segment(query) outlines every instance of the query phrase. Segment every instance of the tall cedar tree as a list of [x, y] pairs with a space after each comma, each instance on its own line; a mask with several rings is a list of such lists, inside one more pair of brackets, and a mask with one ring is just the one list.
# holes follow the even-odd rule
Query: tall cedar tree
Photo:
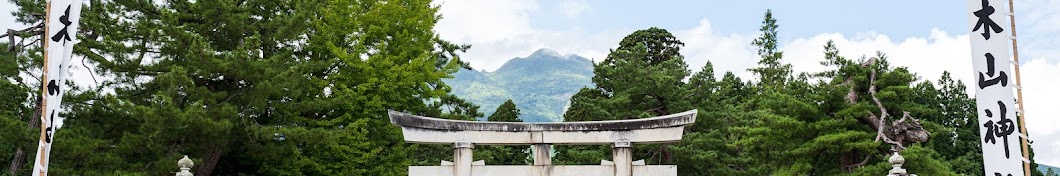
[[773, 18], [771, 10], [767, 10], [765, 14], [765, 18], [760, 29], [762, 34], [751, 43], [758, 48], [757, 53], [762, 58], [758, 61], [759, 67], [748, 69], [759, 77], [760, 84], [764, 87], [774, 89], [780, 87], [786, 83], [792, 73], [792, 65], [782, 62], [783, 52], [778, 50], [778, 27], [777, 20]]

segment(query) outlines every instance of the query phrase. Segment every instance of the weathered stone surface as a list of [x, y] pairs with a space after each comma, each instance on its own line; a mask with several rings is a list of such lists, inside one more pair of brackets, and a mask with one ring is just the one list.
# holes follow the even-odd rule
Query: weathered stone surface
[[691, 124], [695, 121], [696, 109], [676, 114], [642, 119], [603, 121], [577, 122], [543, 123], [489, 122], [449, 120], [405, 114], [400, 112], [390, 111], [390, 118], [392, 123], [402, 127], [404, 137], [407, 142], [426, 144], [448, 144], [458, 141], [467, 141], [481, 145], [516, 145], [539, 144], [559, 144], [588, 145], [610, 144], [615, 141], [622, 140], [637, 143], [666, 143], [680, 141], [683, 133], [683, 127]]
[[616, 142], [612, 149], [612, 154], [614, 165], [614, 176], [632, 176], [633, 169], [632, 168], [632, 149], [628, 141], [619, 141], [621, 142]]
[[470, 142], [466, 141], [458, 141], [453, 144], [454, 158], [454, 172], [455, 176], [471, 176], [472, 171], [471, 170], [473, 159], [473, 151], [474, 145]]
[[533, 165], [552, 165], [551, 156], [551, 145], [547, 144], [535, 144], [534, 143], [532, 152], [533, 160]]
[[599, 145], [610, 144], [615, 141], [622, 140], [627, 140], [631, 142], [644, 144], [651, 143], [666, 143], [677, 142], [681, 140], [683, 132], [683, 127], [675, 127], [618, 131], [534, 131], [514, 132], [492, 131], [459, 131], [439, 130], [404, 127], [402, 127], [404, 140], [409, 143], [428, 144], [450, 144], [455, 141], [469, 141], [478, 145], [519, 145], [542, 144], [573, 145]]

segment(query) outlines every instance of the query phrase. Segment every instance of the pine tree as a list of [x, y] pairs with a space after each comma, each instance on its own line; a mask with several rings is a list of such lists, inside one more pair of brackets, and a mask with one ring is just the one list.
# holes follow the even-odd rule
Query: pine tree
[[[485, 160], [486, 163], [492, 165], [524, 165], [529, 164], [533, 161], [529, 159], [529, 147], [525, 146], [484, 146], [474, 152], [475, 158]], [[520, 111], [511, 99], [509, 99], [499, 106], [494, 113], [487, 118], [487, 121], [502, 122], [523, 122], [517, 117], [520, 115]]]
[[[594, 73], [593, 82], [597, 87], [593, 89], [584, 89], [574, 96], [571, 107], [564, 117], [569, 121], [579, 121], [642, 118], [669, 114], [688, 110], [690, 105], [686, 98], [689, 93], [685, 89], [683, 79], [690, 75], [687, 66], [678, 52], [683, 44], [677, 40], [666, 30], [657, 28], [651, 28], [637, 31], [624, 38], [620, 43], [620, 47], [612, 51], [604, 61], [594, 66]], [[603, 110], [608, 113], [590, 112], [585, 109]], [[595, 114], [605, 114], [609, 116], [589, 117]], [[588, 114], [571, 114], [583, 112]], [[582, 98], [592, 98], [586, 100]]]
[[494, 113], [487, 118], [488, 121], [505, 122], [523, 122], [517, 117], [520, 115], [520, 111], [511, 99], [509, 99], [499, 106]]
[[[26, 80], [19, 74], [40, 75], [38, 74], [30, 74], [34, 68], [39, 68], [40, 58], [39, 51], [39, 45], [26, 45], [30, 48], [22, 48], [15, 43], [0, 43], [0, 97], [4, 97], [5, 101], [0, 102], [0, 131], [4, 131], [6, 135], [0, 136], [0, 158], [13, 160], [11, 163], [15, 170], [26, 166], [32, 167], [31, 164], [26, 164], [26, 158], [32, 160], [39, 135], [37, 120], [39, 115], [36, 105], [37, 99], [40, 95], [39, 88], [39, 80]], [[30, 172], [20, 172], [13, 170], [4, 169], [0, 175], [26, 175]]]
[[689, 80], [687, 85], [690, 92], [690, 99], [692, 104], [697, 107], [717, 107], [717, 102], [720, 97], [718, 96], [719, 90], [717, 81], [714, 76], [714, 71], [712, 63], [709, 60], [702, 68], [700, 72], [694, 73]]
[[[638, 59], [643, 59], [649, 65], [655, 65], [680, 56], [679, 50], [685, 44], [680, 41], [665, 29], [652, 27], [652, 28], [637, 31], [625, 37], [620, 41], [618, 50], [639, 50], [633, 52], [645, 52], [644, 58], [635, 58]], [[638, 45], [643, 45], [645, 48], [637, 48]]]
[[[958, 80], [954, 80], [949, 72], [943, 72], [943, 74], [936, 83], [940, 87], [936, 90], [925, 90], [928, 92], [935, 92], [937, 101], [935, 108], [939, 111], [937, 118], [924, 118], [926, 120], [941, 124], [949, 131], [938, 135], [932, 142], [936, 151], [952, 162], [954, 167], [954, 171], [961, 174], [974, 175], [982, 175], [982, 163], [981, 144], [979, 136], [979, 128], [974, 99], [968, 96], [964, 83]], [[928, 83], [925, 89], [934, 89]]]
[[682, 141], [668, 147], [675, 154], [675, 162], [682, 169], [678, 169], [679, 175], [739, 175], [748, 173], [735, 166], [742, 165], [743, 161], [736, 157], [740, 152], [726, 145], [733, 136], [729, 128], [739, 120], [734, 117], [742, 113], [736, 110], [737, 105], [749, 92], [744, 91], [744, 83], [731, 72], [727, 72], [721, 80], [715, 80], [713, 70], [713, 66], [709, 61], [701, 70], [690, 78], [687, 85], [691, 94], [689, 99], [695, 108], [699, 109], [695, 124], [686, 128], [687, 132], [684, 136]]
[[751, 43], [758, 48], [757, 54], [762, 58], [758, 61], [759, 67], [748, 69], [758, 76], [762, 85], [767, 88], [776, 88], [783, 87], [791, 76], [792, 72], [792, 68], [790, 64], [782, 63], [783, 52], [778, 50], [778, 27], [776, 19], [773, 18], [771, 10], [767, 10], [765, 14], [765, 18], [760, 29], [761, 35]]
[[[664, 29], [650, 28], [636, 31], [622, 39], [618, 48], [611, 51], [605, 60], [594, 66], [594, 77], [592, 78], [595, 88], [584, 88], [572, 97], [571, 106], [564, 115], [565, 121], [587, 121], [632, 119], [666, 115], [693, 109], [688, 98], [690, 93], [682, 80], [690, 75], [689, 71], [679, 51], [683, 44]], [[607, 156], [611, 149], [601, 146], [559, 146], [557, 150], [557, 163], [566, 164], [584, 164], [599, 163], [599, 158]], [[649, 145], [635, 146], [635, 157], [644, 158], [651, 163], [673, 163], [673, 153], [664, 147]]]

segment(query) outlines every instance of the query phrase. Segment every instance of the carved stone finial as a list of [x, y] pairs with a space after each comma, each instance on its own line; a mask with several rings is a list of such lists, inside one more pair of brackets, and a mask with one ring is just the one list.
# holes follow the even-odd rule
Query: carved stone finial
[[193, 176], [193, 175], [190, 171], [191, 167], [195, 166], [193, 162], [186, 154], [182, 159], [178, 160], [178, 166], [180, 167], [180, 171], [176, 173], [176, 176]]
[[888, 160], [891, 164], [899, 167], [903, 165], [905, 161], [904, 157], [902, 157], [899, 153], [895, 152]]
[[184, 155], [183, 158], [178, 161], [178, 166], [182, 168], [190, 168], [194, 166], [194, 164], [192, 160], [186, 155]]
[[897, 152], [895, 152], [888, 160], [892, 165], [892, 169], [890, 170], [888, 175], [891, 176], [907, 176], [908, 174], [906, 170], [902, 168], [901, 168], [905, 161], [904, 157], [903, 157]]

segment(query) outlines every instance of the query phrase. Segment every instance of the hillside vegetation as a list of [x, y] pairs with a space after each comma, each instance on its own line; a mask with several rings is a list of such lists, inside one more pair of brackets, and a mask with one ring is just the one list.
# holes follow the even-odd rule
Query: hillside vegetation
[[524, 113], [519, 117], [525, 122], [550, 122], [563, 121], [562, 114], [569, 105], [570, 97], [583, 87], [592, 87], [591, 79], [593, 66], [591, 60], [575, 55], [561, 55], [555, 51], [548, 49], [540, 49], [525, 58], [515, 58], [508, 61], [496, 71], [486, 72], [465, 69], [454, 74], [454, 78], [445, 80], [453, 89], [453, 94], [479, 105], [485, 114], [491, 114], [502, 103], [509, 99], [513, 100]]

